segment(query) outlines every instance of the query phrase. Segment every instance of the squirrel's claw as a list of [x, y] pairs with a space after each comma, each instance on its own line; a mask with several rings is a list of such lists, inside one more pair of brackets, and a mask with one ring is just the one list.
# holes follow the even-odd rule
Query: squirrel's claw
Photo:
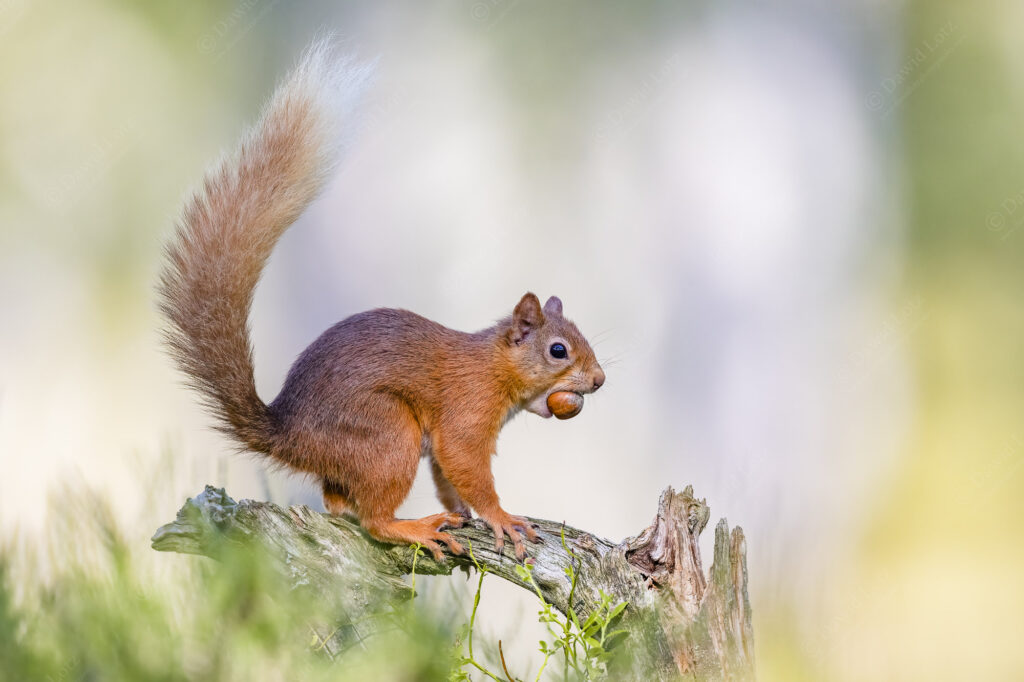
[[541, 539], [535, 530], [538, 526], [524, 517], [520, 516], [510, 516], [514, 527], [525, 535], [532, 543], [540, 543]]
[[463, 527], [467, 520], [467, 517], [458, 512], [450, 512], [445, 515], [443, 522], [438, 526], [438, 530], [445, 528], [457, 529]]
[[538, 542], [539, 538], [531, 523], [523, 517], [505, 514], [496, 521], [486, 520], [493, 530], [495, 538], [495, 549], [498, 554], [503, 553], [504, 545], [504, 536], [507, 535], [512, 542], [516, 558], [521, 561], [527, 557], [523, 536], [524, 535], [533, 542]]

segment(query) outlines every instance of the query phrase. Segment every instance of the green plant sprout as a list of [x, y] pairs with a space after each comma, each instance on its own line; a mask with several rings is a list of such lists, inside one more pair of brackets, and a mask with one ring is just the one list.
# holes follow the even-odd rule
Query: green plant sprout
[[[545, 624], [552, 641], [540, 640], [539, 650], [543, 657], [534, 682], [540, 681], [552, 657], [561, 652], [563, 656], [563, 680], [585, 682], [607, 677], [608, 665], [616, 654], [612, 649], [628, 632], [623, 629], [608, 630], [625, 609], [627, 602], [613, 603], [613, 596], [599, 590], [600, 600], [594, 610], [581, 622], [573, 605], [578, 579], [578, 559], [566, 542], [563, 526], [561, 538], [562, 545], [571, 560], [565, 569], [570, 585], [568, 616], [561, 616], [545, 598], [533, 576], [533, 566], [529, 564], [516, 565], [515, 569], [517, 576], [534, 590], [542, 606], [538, 614], [539, 621]], [[475, 559], [470, 542], [469, 555], [479, 575], [469, 622], [462, 634], [466, 641], [467, 655], [462, 655], [462, 637], [457, 638], [455, 644], [455, 666], [449, 678], [449, 682], [467, 682], [471, 679], [465, 670], [466, 666], [471, 666], [496, 682], [520, 682], [508, 672], [500, 642], [499, 649], [503, 669], [507, 677], [503, 679], [476, 660], [473, 650], [473, 635], [484, 577], [489, 570]]]
[[411, 585], [412, 599], [414, 599], [416, 594], [416, 568], [419, 557], [423, 555], [422, 544], [417, 542], [413, 547], [413, 557], [411, 571]]
[[588, 681], [602, 678], [607, 675], [607, 666], [615, 654], [610, 648], [618, 638], [628, 633], [623, 629], [608, 631], [610, 624], [622, 614], [628, 603], [622, 602], [613, 605], [613, 597], [600, 590], [600, 600], [597, 606], [581, 624], [573, 604], [578, 580], [578, 562], [574, 551], [567, 546], [563, 525], [561, 536], [562, 545], [570, 559], [570, 563], [564, 570], [570, 581], [570, 592], [568, 602], [568, 617], [562, 617], [545, 599], [532, 575], [533, 565], [521, 565], [516, 567], [517, 575], [533, 588], [542, 606], [538, 614], [541, 622], [545, 623], [553, 641], [540, 640], [539, 649], [544, 658], [535, 680], [539, 681], [551, 657], [560, 651], [563, 655], [563, 679], [570, 679]]
[[473, 637], [476, 615], [481, 596], [484, 577], [488, 571], [487, 567], [480, 564], [473, 553], [472, 541], [468, 541], [468, 553], [478, 573], [478, 581], [469, 622], [465, 632], [468, 652], [467, 656], [461, 656], [461, 638], [456, 638], [456, 665], [453, 669], [449, 678], [449, 682], [468, 682], [472, 680], [465, 671], [465, 665], [471, 665], [488, 677], [498, 682], [507, 682], [486, 668], [475, 659], [473, 649]]

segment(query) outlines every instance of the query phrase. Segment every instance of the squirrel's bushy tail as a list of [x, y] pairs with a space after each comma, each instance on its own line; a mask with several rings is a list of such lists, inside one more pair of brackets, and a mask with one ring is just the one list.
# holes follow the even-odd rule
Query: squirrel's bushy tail
[[293, 72], [281, 83], [236, 152], [215, 165], [185, 205], [175, 238], [167, 249], [167, 262], [159, 283], [160, 307], [168, 322], [165, 333], [170, 352], [221, 422], [220, 428], [252, 450], [280, 457], [275, 451], [277, 429], [267, 407], [256, 392], [248, 320], [253, 294], [265, 263], [278, 239], [319, 193], [337, 163], [360, 94], [370, 69], [334, 56], [329, 41], [320, 41], [311, 46]]

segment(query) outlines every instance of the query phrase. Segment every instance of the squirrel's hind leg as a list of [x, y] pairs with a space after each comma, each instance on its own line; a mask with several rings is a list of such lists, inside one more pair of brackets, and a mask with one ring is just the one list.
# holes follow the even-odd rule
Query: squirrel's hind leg
[[351, 515], [355, 515], [356, 513], [349, 500], [349, 496], [347, 490], [341, 485], [329, 479], [322, 479], [323, 498], [325, 509], [332, 515], [339, 516], [347, 514]]
[[469, 506], [459, 495], [452, 484], [445, 476], [442, 469], [435, 459], [431, 456], [430, 460], [432, 476], [435, 483], [438, 499], [448, 511], [457, 513], [466, 519], [472, 518], [472, 514]]
[[336, 449], [345, 453], [344, 489], [346, 505], [356, 512], [361, 526], [375, 539], [389, 543], [419, 545], [431, 552], [437, 560], [443, 559], [439, 543], [445, 543], [453, 554], [462, 554], [463, 548], [450, 535], [439, 530], [444, 526], [459, 527], [464, 521], [462, 515], [446, 512], [412, 520], [396, 519], [394, 515], [411, 490], [416, 475], [422, 449], [422, 427], [406, 405], [396, 400], [388, 401], [375, 395], [375, 401], [362, 406], [363, 411], [355, 421], [364, 427], [357, 435], [338, 443]]
[[438, 543], [444, 543], [453, 554], [463, 554], [463, 547], [449, 534], [441, 531], [442, 527], [461, 527], [466, 519], [461, 514], [453, 512], [438, 513], [419, 519], [395, 519], [395, 513], [411, 487], [416, 472], [415, 468], [416, 460], [414, 455], [411, 468], [406, 472], [390, 471], [387, 479], [378, 481], [373, 485], [359, 491], [355, 501], [361, 526], [374, 538], [383, 542], [414, 545], [418, 544], [432, 553], [437, 562], [442, 560], [442, 552]]
[[452, 512], [444, 512], [417, 519], [403, 520], [395, 519], [387, 520], [361, 519], [361, 525], [375, 538], [384, 542], [406, 544], [419, 544], [432, 553], [437, 562], [444, 560], [438, 542], [446, 544], [453, 554], [461, 555], [464, 551], [461, 545], [448, 533], [440, 531], [444, 527], [460, 528], [465, 520], [462, 515]]

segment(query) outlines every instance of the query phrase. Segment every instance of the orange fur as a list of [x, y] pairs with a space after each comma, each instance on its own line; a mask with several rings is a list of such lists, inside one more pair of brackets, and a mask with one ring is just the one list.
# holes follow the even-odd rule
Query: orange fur
[[[322, 481], [325, 505], [332, 514], [353, 513], [372, 536], [382, 541], [420, 543], [440, 558], [439, 541], [458, 554], [463, 550], [441, 527], [458, 527], [473, 508], [493, 529], [499, 550], [508, 534], [519, 558], [526, 556], [522, 538], [537, 539], [527, 519], [509, 514], [500, 506], [490, 466], [500, 428], [523, 408], [548, 417], [547, 396], [561, 389], [589, 394], [604, 383], [604, 374], [584, 336], [562, 313], [562, 303], [554, 296], [542, 307], [534, 294], [525, 294], [509, 317], [477, 333], [458, 332], [404, 310], [380, 309], [357, 314], [331, 327], [307, 348], [294, 363], [279, 395], [268, 406], [256, 395], [247, 320], [255, 286], [275, 241], [318, 194], [336, 159], [329, 136], [337, 132], [337, 118], [328, 89], [339, 84], [357, 90], [363, 75], [333, 61], [325, 47], [316, 45], [274, 95], [260, 120], [235, 157], [219, 165], [187, 205], [161, 281], [162, 309], [167, 319], [170, 351], [221, 421], [221, 427], [243, 445], [295, 470], [312, 474]], [[416, 520], [395, 520], [395, 512], [408, 494], [422, 456], [429, 457], [439, 499], [448, 511]], [[550, 350], [555, 342], [567, 347], [567, 358], [555, 358]]]

